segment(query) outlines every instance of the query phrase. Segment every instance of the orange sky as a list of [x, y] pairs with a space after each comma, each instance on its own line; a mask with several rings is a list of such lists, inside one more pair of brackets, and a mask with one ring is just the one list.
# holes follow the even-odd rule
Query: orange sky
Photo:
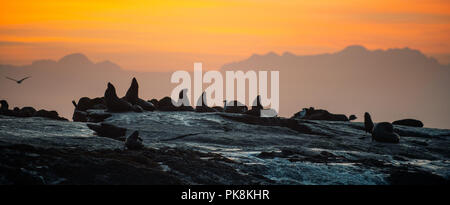
[[69, 53], [82, 52], [95, 61], [110, 60], [119, 64], [124, 68], [143, 71], [154, 71], [191, 69], [195, 61], [203, 61], [205, 69], [218, 69], [222, 64], [243, 59], [255, 53], [261, 54], [273, 51], [280, 53], [288, 51], [298, 54], [312, 54], [336, 51], [353, 44], [361, 44], [370, 49], [408, 47], [420, 50], [446, 64], [450, 64], [450, 0], [327, 0], [302, 1], [258, 0], [200, 0], [194, 1], [172, 0], [156, 1], [148, 0], [106, 1], [68, 0], [61, 1], [45, 0], [18, 0], [10, 1], [2, 0], [0, 8], [0, 64], [27, 64], [36, 59], [57, 59]]

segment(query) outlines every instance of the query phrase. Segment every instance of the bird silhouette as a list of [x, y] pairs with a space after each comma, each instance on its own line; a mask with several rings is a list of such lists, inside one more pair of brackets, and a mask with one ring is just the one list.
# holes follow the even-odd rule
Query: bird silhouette
[[32, 76], [27, 76], [29, 77], [26, 77], [20, 80], [17, 80], [9, 77], [5, 77], [8, 79], [14, 81], [18, 84], [20, 84], [25, 80], [31, 77]]

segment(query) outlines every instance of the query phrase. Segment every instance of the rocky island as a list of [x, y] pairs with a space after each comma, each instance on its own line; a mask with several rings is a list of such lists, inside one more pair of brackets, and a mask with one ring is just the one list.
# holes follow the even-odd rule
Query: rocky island
[[[342, 185], [439, 184], [450, 184], [450, 130], [444, 129], [424, 128], [422, 124], [412, 120], [405, 120], [394, 123], [377, 122], [375, 115], [371, 128], [367, 129], [367, 123], [349, 121], [357, 117], [330, 113], [326, 110], [306, 108], [290, 118], [275, 117], [264, 118], [254, 114], [263, 107], [255, 106], [250, 109], [210, 108], [203, 104], [200, 110], [189, 107], [172, 107], [170, 98], [143, 100], [138, 97], [138, 82], [134, 79], [125, 97], [119, 99], [112, 84], [108, 85], [104, 96], [96, 98], [83, 98], [73, 103], [75, 107], [73, 121], [68, 121], [49, 111], [38, 111], [28, 108], [10, 110], [6, 101], [2, 102], [0, 117], [0, 184], [192, 184], [259, 185], [310, 185], [323, 184]], [[378, 136], [395, 136], [398, 141], [380, 141]]]

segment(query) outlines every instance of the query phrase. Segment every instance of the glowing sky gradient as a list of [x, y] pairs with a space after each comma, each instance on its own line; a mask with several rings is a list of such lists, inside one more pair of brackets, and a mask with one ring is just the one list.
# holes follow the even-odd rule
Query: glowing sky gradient
[[260, 0], [206, 0], [188, 1], [172, 0], [156, 1], [146, 0], [108, 1], [66, 0], [62, 1], [46, 0], [16, 0], [0, 2], [0, 64], [27, 64], [37, 59], [57, 59], [69, 53], [82, 52], [96, 61], [109, 59], [125, 68], [142, 71], [157, 71], [191, 69], [194, 61], [203, 61], [205, 69], [216, 69], [225, 63], [243, 59], [254, 53], [262, 54], [273, 51], [281, 54], [287, 51], [297, 54], [313, 54], [337, 51], [349, 45], [359, 44], [371, 49], [401, 48], [408, 47], [420, 50], [426, 54], [434, 57], [444, 64], [450, 64], [450, 0], [330, 0], [298, 1]]

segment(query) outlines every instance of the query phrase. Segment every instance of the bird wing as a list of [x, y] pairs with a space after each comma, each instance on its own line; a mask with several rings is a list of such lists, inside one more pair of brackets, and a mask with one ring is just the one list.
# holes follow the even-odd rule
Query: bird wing
[[6, 79], [12, 80], [16, 82], [17, 82], [17, 80], [12, 78], [6, 77]]
[[29, 76], [24, 78], [20, 80], [19, 81], [21, 82], [31, 77], [32, 76]]

